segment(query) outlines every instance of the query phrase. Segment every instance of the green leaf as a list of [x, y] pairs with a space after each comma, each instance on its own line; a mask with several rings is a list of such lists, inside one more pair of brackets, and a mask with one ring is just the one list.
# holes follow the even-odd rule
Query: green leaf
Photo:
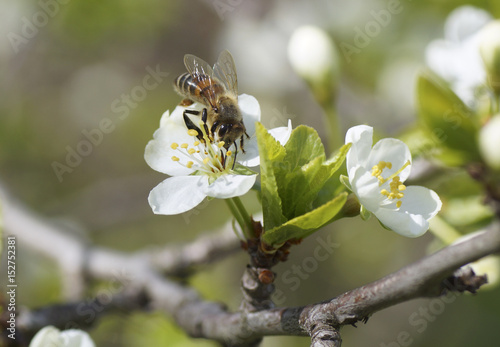
[[300, 125], [292, 131], [290, 138], [285, 145], [286, 154], [284, 158], [286, 165], [290, 168], [300, 167], [308, 163], [313, 159], [320, 157], [325, 158], [324, 148], [320, 138], [316, 131], [312, 128], [302, 125]]
[[[350, 145], [343, 146], [335, 156], [326, 161], [324, 150], [320, 137], [314, 129], [304, 126], [299, 126], [292, 133], [290, 139], [285, 146], [286, 153], [282, 163], [276, 163], [275, 168], [278, 186], [278, 191], [282, 201], [282, 206], [283, 214], [288, 220], [313, 210], [313, 203], [317, 198], [319, 191], [323, 188], [325, 184], [335, 173], [342, 164]], [[326, 201], [332, 200], [333, 196], [329, 196]]]
[[325, 204], [307, 213], [294, 218], [279, 226], [277, 226], [265, 232], [261, 239], [267, 244], [273, 246], [280, 245], [289, 240], [294, 239], [301, 239], [311, 234], [323, 226], [329, 223], [335, 217], [345, 204], [348, 194], [344, 192]]
[[[348, 144], [341, 147], [335, 155], [327, 161], [322, 163], [318, 168], [314, 167], [316, 159], [302, 168], [307, 184], [306, 186], [302, 186], [302, 191], [299, 196], [298, 202], [295, 209], [295, 216], [305, 213], [313, 209], [313, 203], [317, 200], [318, 194], [324, 187], [328, 180], [334, 175], [344, 162], [346, 155], [352, 144]], [[334, 196], [329, 196], [328, 200], [332, 199]]]
[[261, 123], [257, 123], [256, 128], [257, 139], [260, 157], [261, 175], [261, 198], [263, 209], [264, 225], [268, 228], [273, 228], [286, 222], [286, 218], [283, 216], [281, 207], [282, 203], [281, 199], [278, 193], [278, 188], [273, 164], [282, 162], [285, 155], [285, 148], [278, 143], [267, 131]]
[[473, 161], [480, 158], [477, 146], [476, 139], [479, 127], [473, 113], [455, 94], [447, 85], [445, 81], [430, 72], [420, 74], [418, 79], [417, 90], [418, 96], [417, 100], [420, 119], [425, 128], [432, 136], [432, 140], [447, 150], [446, 154], [454, 163]]

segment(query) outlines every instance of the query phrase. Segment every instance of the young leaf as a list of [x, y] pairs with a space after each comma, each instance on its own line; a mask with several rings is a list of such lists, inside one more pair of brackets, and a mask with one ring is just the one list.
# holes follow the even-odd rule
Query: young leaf
[[285, 163], [291, 168], [301, 167], [317, 157], [325, 158], [324, 148], [320, 138], [316, 131], [312, 128], [302, 125], [301, 125], [293, 130], [289, 140], [285, 145], [286, 154], [284, 158]]
[[[308, 185], [303, 190], [302, 197], [296, 207], [296, 215], [305, 213], [313, 208], [313, 203], [317, 198], [319, 193], [325, 186], [328, 180], [334, 175], [344, 162], [346, 155], [352, 144], [348, 144], [341, 147], [335, 155], [327, 161], [322, 163], [317, 170], [313, 170], [308, 167], [304, 168], [304, 172], [308, 181]], [[334, 197], [332, 195], [327, 199], [329, 200]]]
[[435, 75], [428, 72], [420, 75], [418, 79], [417, 91], [418, 95], [417, 99], [420, 119], [428, 130], [443, 147], [454, 152], [454, 157], [462, 157], [463, 162], [475, 160], [479, 159], [479, 154], [476, 142], [476, 138], [479, 126], [473, 116], [472, 112], [451, 90], [442, 79]]
[[277, 183], [273, 165], [282, 161], [285, 155], [285, 150], [267, 131], [261, 123], [257, 123], [256, 132], [260, 156], [261, 178], [261, 197], [263, 209], [264, 225], [268, 228], [273, 228], [280, 225], [286, 221], [281, 209], [282, 203], [281, 199], [278, 193]]
[[331, 221], [335, 217], [345, 204], [348, 194], [344, 192], [325, 204], [307, 213], [292, 219], [283, 224], [276, 227], [265, 232], [261, 239], [267, 244], [273, 246], [279, 245], [291, 239], [301, 239], [311, 234]]

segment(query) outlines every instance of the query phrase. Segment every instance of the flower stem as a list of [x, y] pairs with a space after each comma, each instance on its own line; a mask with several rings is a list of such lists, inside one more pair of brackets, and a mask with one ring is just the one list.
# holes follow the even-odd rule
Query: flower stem
[[244, 206], [240, 198], [239, 197], [235, 197], [230, 199], [225, 199], [226, 202], [231, 212], [232, 213], [244, 234], [245, 238], [249, 239], [253, 237], [253, 231], [251, 223], [251, 218]]
[[252, 238], [255, 236], [253, 232], [252, 220], [250, 215], [247, 211], [240, 198], [238, 197], [231, 198], [234, 202], [237, 208], [243, 219], [243, 221], [245, 225], [245, 229], [243, 229], [246, 237], [248, 238]]
[[438, 216], [435, 216], [429, 221], [430, 225], [430, 231], [440, 240], [447, 245], [449, 245], [456, 241], [456, 240], [462, 236], [459, 232], [444, 220]]
[[335, 104], [329, 100], [329, 102], [326, 102], [322, 105], [324, 110], [328, 129], [328, 151], [333, 152], [343, 144], [343, 139], [341, 135], [338, 118], [337, 112], [335, 108]]

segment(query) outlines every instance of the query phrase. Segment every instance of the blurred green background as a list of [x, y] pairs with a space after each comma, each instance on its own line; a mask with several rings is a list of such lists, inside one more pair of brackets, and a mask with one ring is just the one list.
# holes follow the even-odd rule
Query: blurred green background
[[[238, 71], [240, 93], [253, 94], [261, 103], [263, 124], [270, 127], [283, 126], [290, 117], [294, 126], [304, 124], [312, 126], [325, 137], [322, 112], [304, 82], [294, 74], [287, 60], [287, 42], [293, 30], [303, 24], [314, 24], [328, 31], [338, 46], [343, 42], [352, 44], [356, 27], [362, 28], [373, 19], [371, 12], [387, 8], [386, 1], [348, 0], [329, 1], [259, 0], [250, 1], [210, 0], [173, 1], [159, 0], [89, 0], [15, 1], [0, 0], [1, 13], [0, 74], [0, 180], [14, 196], [40, 214], [67, 226], [69, 230], [99, 245], [125, 251], [137, 250], [146, 246], [193, 239], [210, 225], [214, 229], [228, 221], [229, 215], [225, 202], [213, 200], [194, 213], [177, 216], [154, 216], [147, 201], [149, 191], [166, 177], [149, 168], [143, 158], [144, 148], [158, 127], [161, 114], [168, 109], [173, 109], [180, 99], [171, 86], [173, 79], [184, 72], [183, 55], [190, 52], [213, 64], [220, 50], [227, 49], [233, 54]], [[363, 123], [370, 124], [383, 133], [395, 136], [415, 121], [414, 98], [415, 73], [422, 67], [425, 47], [431, 40], [442, 37], [444, 20], [451, 9], [467, 3], [462, 1], [400, 1], [402, 9], [349, 63], [341, 53], [341, 84], [339, 88], [338, 109], [343, 132], [351, 126]], [[289, 261], [278, 266], [276, 272], [289, 275], [277, 279], [277, 287], [281, 290], [280, 305], [300, 305], [324, 300], [379, 278], [425, 255], [434, 239], [429, 233], [418, 239], [407, 239], [383, 229], [374, 218], [367, 222], [357, 219], [337, 222], [305, 240], [299, 247], [293, 247]], [[410, 318], [431, 303], [427, 300], [412, 301], [377, 313], [364, 325], [343, 328], [343, 346], [383, 346], [397, 340], [399, 334], [406, 331], [410, 337], [412, 346], [494, 346], [500, 324], [500, 299], [498, 288], [478, 294], [461, 296], [427, 320], [426, 328], [411, 323]], [[90, 333], [98, 346], [213, 346], [211, 342], [188, 340], [164, 313], [118, 314], [106, 317]], [[19, 244], [19, 304], [34, 308], [60, 301], [60, 281], [55, 264]], [[238, 286], [247, 258], [242, 252], [199, 272], [191, 281], [207, 299], [227, 301], [231, 308], [237, 308], [241, 297]], [[318, 245], [329, 237], [338, 245], [335, 252], [299, 281], [291, 271], [293, 265], [302, 267]], [[108, 119], [108, 132], [94, 137], [95, 144], [67, 172], [56, 174], [53, 165], [67, 165], [68, 152], [75, 151], [87, 133], [95, 134], [103, 119]], [[264, 346], [309, 346], [309, 338], [277, 337], [265, 339]], [[466, 2], [488, 10], [496, 17], [500, 17], [500, 1]], [[434, 179], [429, 186], [441, 194], [456, 187], [441, 185], [445, 180]], [[252, 212], [259, 212], [255, 193], [243, 197]], [[146, 76], [159, 70], [144, 85]]]

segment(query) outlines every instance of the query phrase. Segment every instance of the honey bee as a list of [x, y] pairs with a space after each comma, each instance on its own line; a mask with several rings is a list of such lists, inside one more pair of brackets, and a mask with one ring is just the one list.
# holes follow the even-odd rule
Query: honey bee
[[235, 65], [232, 55], [225, 49], [219, 56], [213, 68], [205, 61], [191, 54], [184, 55], [184, 63], [188, 72], [182, 74], [174, 80], [174, 89], [185, 98], [181, 103], [185, 107], [195, 102], [202, 103], [205, 107], [201, 112], [194, 110], [185, 110], [183, 115], [184, 121], [189, 129], [197, 130], [200, 141], [204, 141], [199, 129], [188, 115], [201, 116], [205, 132], [210, 140], [223, 141], [226, 150], [235, 144], [235, 156], [237, 152], [236, 140], [240, 139], [240, 148], [244, 154], [244, 137], [249, 138], [243, 120], [242, 114], [238, 104], [237, 77]]

